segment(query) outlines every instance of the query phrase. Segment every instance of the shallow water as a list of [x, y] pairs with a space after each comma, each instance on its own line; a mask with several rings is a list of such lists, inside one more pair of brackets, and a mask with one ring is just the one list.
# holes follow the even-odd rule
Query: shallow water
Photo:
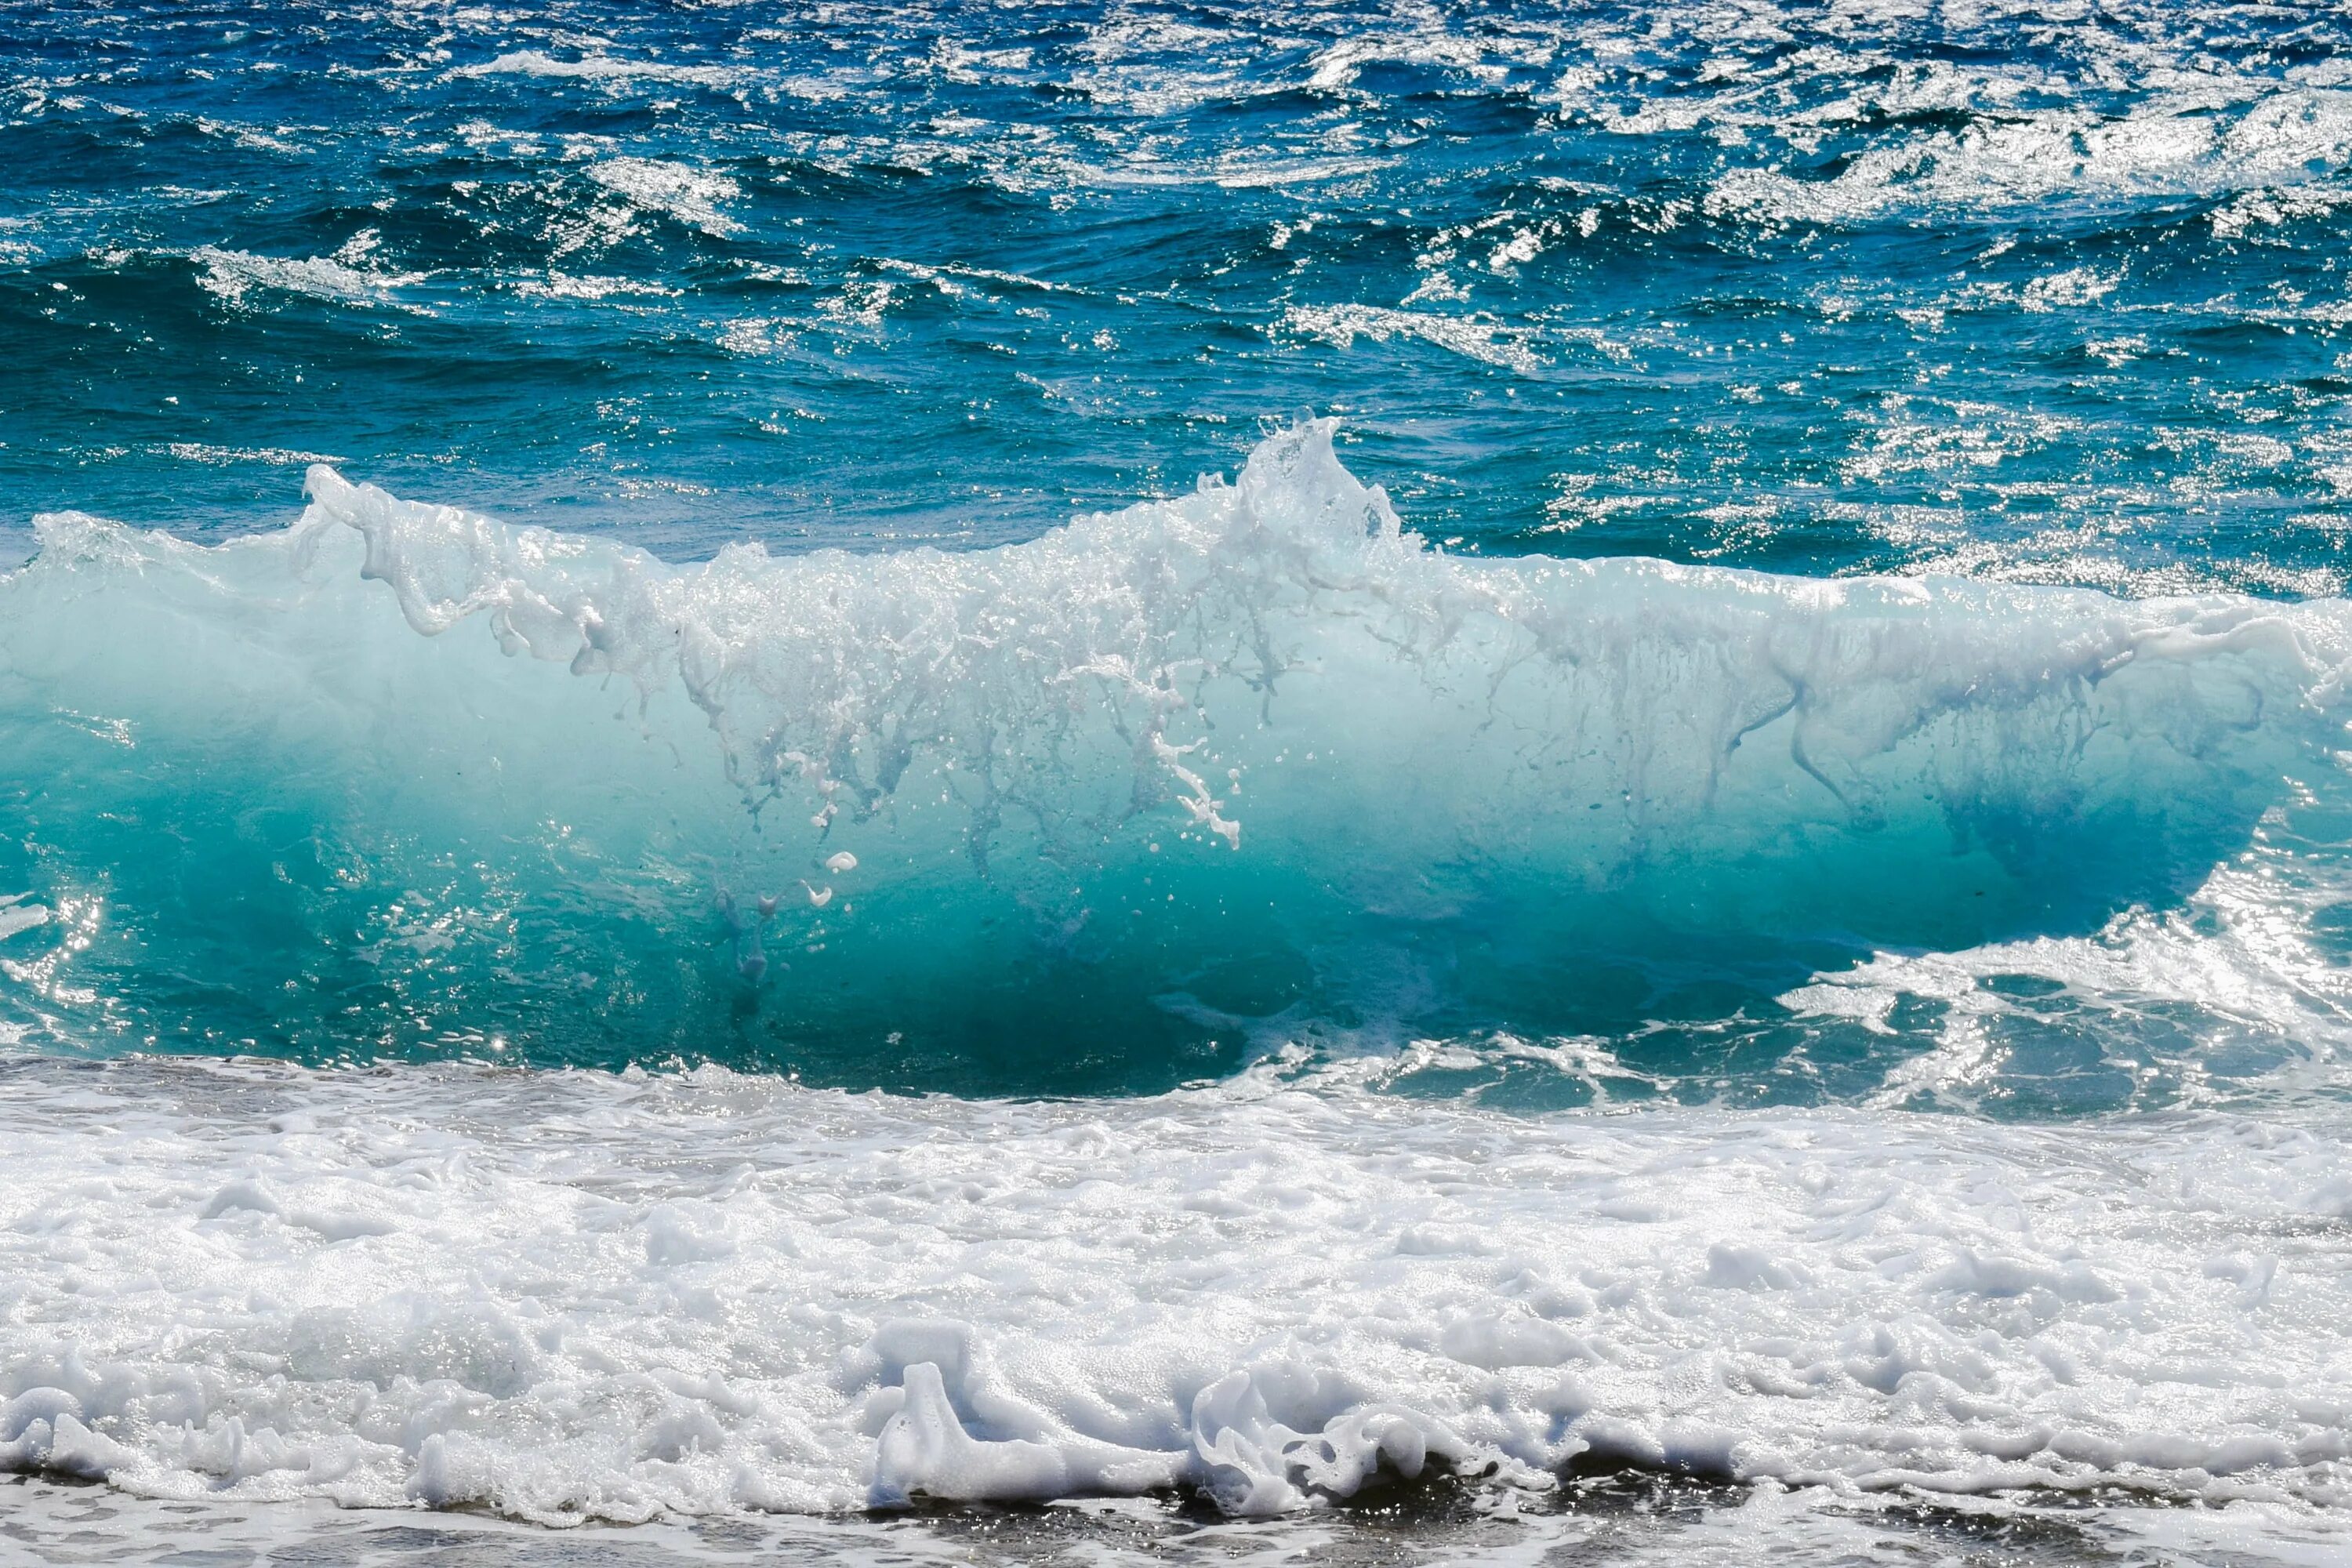
[[1241, 1560], [2326, 1562], [2352, 1518], [2347, 1061], [2352, 914], [2345, 251], [2352, 12], [2228, 5], [605, 6], [0, 6], [0, 1383], [1, 1551], [124, 1561]]
[[313, 1564], [327, 1568], [457, 1563], [545, 1568], [596, 1563], [647, 1568], [757, 1562], [865, 1564], [1119, 1563], [1245, 1564], [1309, 1559], [1349, 1565], [1481, 1561], [1552, 1564], [1743, 1563], [1761, 1550], [1795, 1551], [1814, 1561], [1947, 1565], [2318, 1563], [2333, 1561], [2337, 1542], [2273, 1511], [2249, 1505], [2211, 1512], [2158, 1512], [2130, 1507], [1883, 1506], [1765, 1489], [1753, 1494], [1643, 1479], [1592, 1478], [1553, 1507], [1494, 1510], [1423, 1497], [1277, 1523], [1229, 1521], [1156, 1501], [1074, 1501], [1039, 1507], [974, 1507], [883, 1520], [732, 1519], [552, 1533], [460, 1514], [396, 1515], [289, 1503], [238, 1510], [150, 1503], [33, 1478], [13, 1482], [2, 1537], [51, 1563]]

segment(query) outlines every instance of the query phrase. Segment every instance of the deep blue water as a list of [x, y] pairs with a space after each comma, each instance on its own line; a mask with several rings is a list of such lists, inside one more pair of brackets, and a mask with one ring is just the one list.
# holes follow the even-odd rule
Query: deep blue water
[[2352, 143], [2343, 53], [2352, 17], [2341, 5], [1359, 5], [8, 6], [0, 48], [0, 521], [68, 506], [212, 537], [283, 518], [296, 501], [295, 454], [320, 454], [389, 488], [699, 558], [724, 542], [979, 544], [1028, 537], [1079, 510], [1187, 489], [1302, 405], [1342, 418], [1349, 458], [1429, 534], [1493, 552], [1651, 555], [1805, 573], [1937, 568], [2126, 587], [2212, 583], [2273, 594], [2333, 591], [2345, 529], [2343, 173]]

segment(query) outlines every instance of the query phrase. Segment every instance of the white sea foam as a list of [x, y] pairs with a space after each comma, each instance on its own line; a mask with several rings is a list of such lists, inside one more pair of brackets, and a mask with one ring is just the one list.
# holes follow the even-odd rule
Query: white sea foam
[[740, 232], [741, 226], [720, 211], [722, 204], [740, 197], [740, 186], [730, 178], [675, 162], [625, 156], [592, 163], [586, 173], [600, 185], [618, 195], [641, 210], [666, 215], [688, 226], [719, 237]]
[[[1737, 167], [1719, 177], [1705, 203], [1712, 214], [1811, 223], [1858, 221], [1908, 207], [1965, 209], [2057, 199], [2102, 200], [2167, 193], [2197, 195], [2297, 185], [2352, 160], [2352, 93], [2291, 89], [2264, 93], [2217, 115], [2211, 104], [2158, 102], [2113, 120], [2074, 107], [1978, 118], [1959, 131], [1939, 130], [1873, 146], [1826, 180], [1805, 179], [1773, 165]], [[2243, 226], [2231, 216], [2219, 221], [2225, 229]]]
[[1356, 156], [1286, 159], [1270, 159], [1258, 153], [1233, 153], [1210, 160], [1162, 161], [1156, 158], [1138, 158], [1112, 165], [1097, 166], [1073, 163], [1068, 169], [1072, 176], [1087, 183], [1114, 186], [1171, 186], [1211, 184], [1234, 190], [1292, 186], [1360, 178], [1391, 166], [1396, 160], [1385, 157]]
[[1360, 336], [1383, 344], [1398, 338], [1416, 339], [1469, 358], [1533, 375], [1543, 363], [1528, 344], [1528, 330], [1488, 317], [1432, 314], [1358, 304], [1331, 306], [1292, 306], [1286, 310], [1276, 330], [1280, 333], [1322, 341], [1345, 351]]
[[340, 462], [345, 460], [328, 454], [276, 447], [230, 447], [207, 443], [174, 442], [163, 445], [162, 449], [179, 460], [213, 466], [255, 463], [283, 467]]
[[[1802, 1016], [1854, 1019], [1871, 1030], [1892, 1036], [1891, 1016], [1908, 999], [1940, 1008], [1935, 1047], [1892, 1072], [1876, 1100], [1978, 1110], [2015, 1077], [2014, 1047], [2000, 1032], [2012, 1022], [2066, 1029], [2105, 1025], [2122, 1071], [2175, 1080], [2174, 1098], [2194, 1103], [2243, 1093], [2248, 1078], [2262, 1070], [2278, 1094], [2328, 1093], [2352, 1058], [2352, 980], [2315, 931], [2313, 921], [2352, 891], [2329, 868], [2296, 852], [2291, 836], [2265, 827], [2246, 857], [2218, 870], [2181, 910], [2130, 910], [2096, 934], [1992, 943], [1955, 952], [1889, 953], [1815, 978], [1780, 1000]], [[2207, 1023], [2185, 1037], [2164, 1023], [2192, 1015]]]
[[29, 901], [30, 894], [0, 895], [0, 941], [46, 924], [51, 917], [51, 911], [40, 903]]
[[590, 53], [574, 59], [558, 58], [538, 49], [509, 51], [488, 62], [459, 68], [450, 74], [459, 77], [509, 75], [554, 79], [577, 79], [610, 84], [643, 81], [691, 84], [717, 88], [733, 86], [748, 75], [740, 68], [711, 65], [686, 65]]
[[1544, 1489], [1565, 1463], [1601, 1458], [1805, 1486], [1952, 1493], [2126, 1487], [2174, 1499], [2333, 1509], [2352, 1499], [2352, 1389], [2334, 1352], [2351, 1194], [2336, 1129], [2205, 1118], [2042, 1130], [1878, 1112], [1648, 1112], [1524, 1120], [1262, 1071], [1225, 1087], [1139, 1101], [1027, 1105], [854, 1097], [709, 1070], [674, 1079], [406, 1069], [360, 1078], [233, 1065], [122, 1064], [98, 1073], [19, 1060], [0, 1081], [0, 1121], [16, 1161], [0, 1201], [0, 1275], [13, 1282], [0, 1346], [0, 1464], [97, 1478], [146, 1496], [478, 1505], [550, 1523], [738, 1510], [845, 1510], [917, 1499], [1035, 1498], [1190, 1485], [1244, 1515], [1311, 1507], [1381, 1479], [1466, 1471], [1498, 1488]]
[[1326, 90], [1354, 85], [1364, 66], [1379, 63], [1396, 63], [1440, 67], [1458, 72], [1489, 88], [1500, 86], [1508, 75], [1513, 56], [1543, 58], [1541, 46], [1506, 36], [1482, 38], [1435, 31], [1401, 37], [1378, 35], [1347, 38], [1318, 52], [1309, 62], [1308, 86]]
[[302, 295], [335, 303], [365, 306], [386, 305], [413, 310], [420, 307], [401, 305], [396, 291], [425, 280], [426, 273], [385, 271], [369, 265], [367, 258], [374, 248], [373, 231], [366, 231], [331, 257], [280, 258], [205, 245], [189, 254], [205, 270], [196, 279], [198, 286], [233, 307], [244, 307], [257, 289]]
[[551, 269], [542, 278], [523, 279], [513, 285], [516, 293], [526, 298], [597, 301], [608, 299], [674, 298], [679, 291], [656, 283], [619, 277], [570, 275]]

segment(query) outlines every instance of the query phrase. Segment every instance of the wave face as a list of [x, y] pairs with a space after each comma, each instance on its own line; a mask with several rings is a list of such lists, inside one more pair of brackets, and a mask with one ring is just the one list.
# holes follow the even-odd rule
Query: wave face
[[26, 826], [0, 879], [31, 886], [9, 955], [18, 1029], [94, 1048], [247, 1049], [325, 1059], [457, 1051], [549, 1063], [693, 1060], [793, 1068], [830, 1082], [1026, 1090], [1149, 1088], [1219, 1071], [1289, 1037], [1626, 1033], [1704, 994], [1720, 1017], [1874, 952], [2093, 934], [2126, 909], [2178, 905], [2327, 762], [2347, 616], [2337, 603], [2158, 600], [1928, 580], [1798, 581], [1643, 562], [1476, 561], [1431, 548], [1339, 464], [1321, 422], [1267, 439], [1235, 479], [989, 552], [775, 556], [747, 546], [698, 566], [394, 498], [314, 468], [310, 509], [286, 531], [207, 549], [71, 515], [43, 519], [39, 558], [0, 585], [0, 774]]

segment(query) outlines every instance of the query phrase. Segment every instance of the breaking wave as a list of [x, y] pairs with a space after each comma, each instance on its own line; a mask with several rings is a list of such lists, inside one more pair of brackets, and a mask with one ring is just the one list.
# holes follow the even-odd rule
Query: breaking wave
[[2128, 908], [2177, 903], [2297, 787], [2326, 787], [2347, 609], [2218, 596], [2129, 602], [2093, 592], [1914, 579], [1800, 580], [1636, 561], [1471, 560], [1432, 547], [1338, 461], [1327, 422], [1267, 437], [1236, 477], [991, 551], [775, 555], [740, 545], [698, 565], [397, 498], [316, 467], [296, 525], [210, 549], [70, 514], [42, 519], [38, 558], [0, 584], [0, 779], [29, 832], [0, 855], [0, 883], [57, 914], [11, 941], [15, 1029], [63, 1041], [357, 1055], [512, 1051], [532, 1061], [719, 1060], [858, 1081], [1010, 1088], [1151, 1087], [1238, 1066], [1276, 1031], [1582, 1027], [1636, 1016], [1665, 986], [1711, 982], [1768, 998], [1858, 955], [2090, 932]]

